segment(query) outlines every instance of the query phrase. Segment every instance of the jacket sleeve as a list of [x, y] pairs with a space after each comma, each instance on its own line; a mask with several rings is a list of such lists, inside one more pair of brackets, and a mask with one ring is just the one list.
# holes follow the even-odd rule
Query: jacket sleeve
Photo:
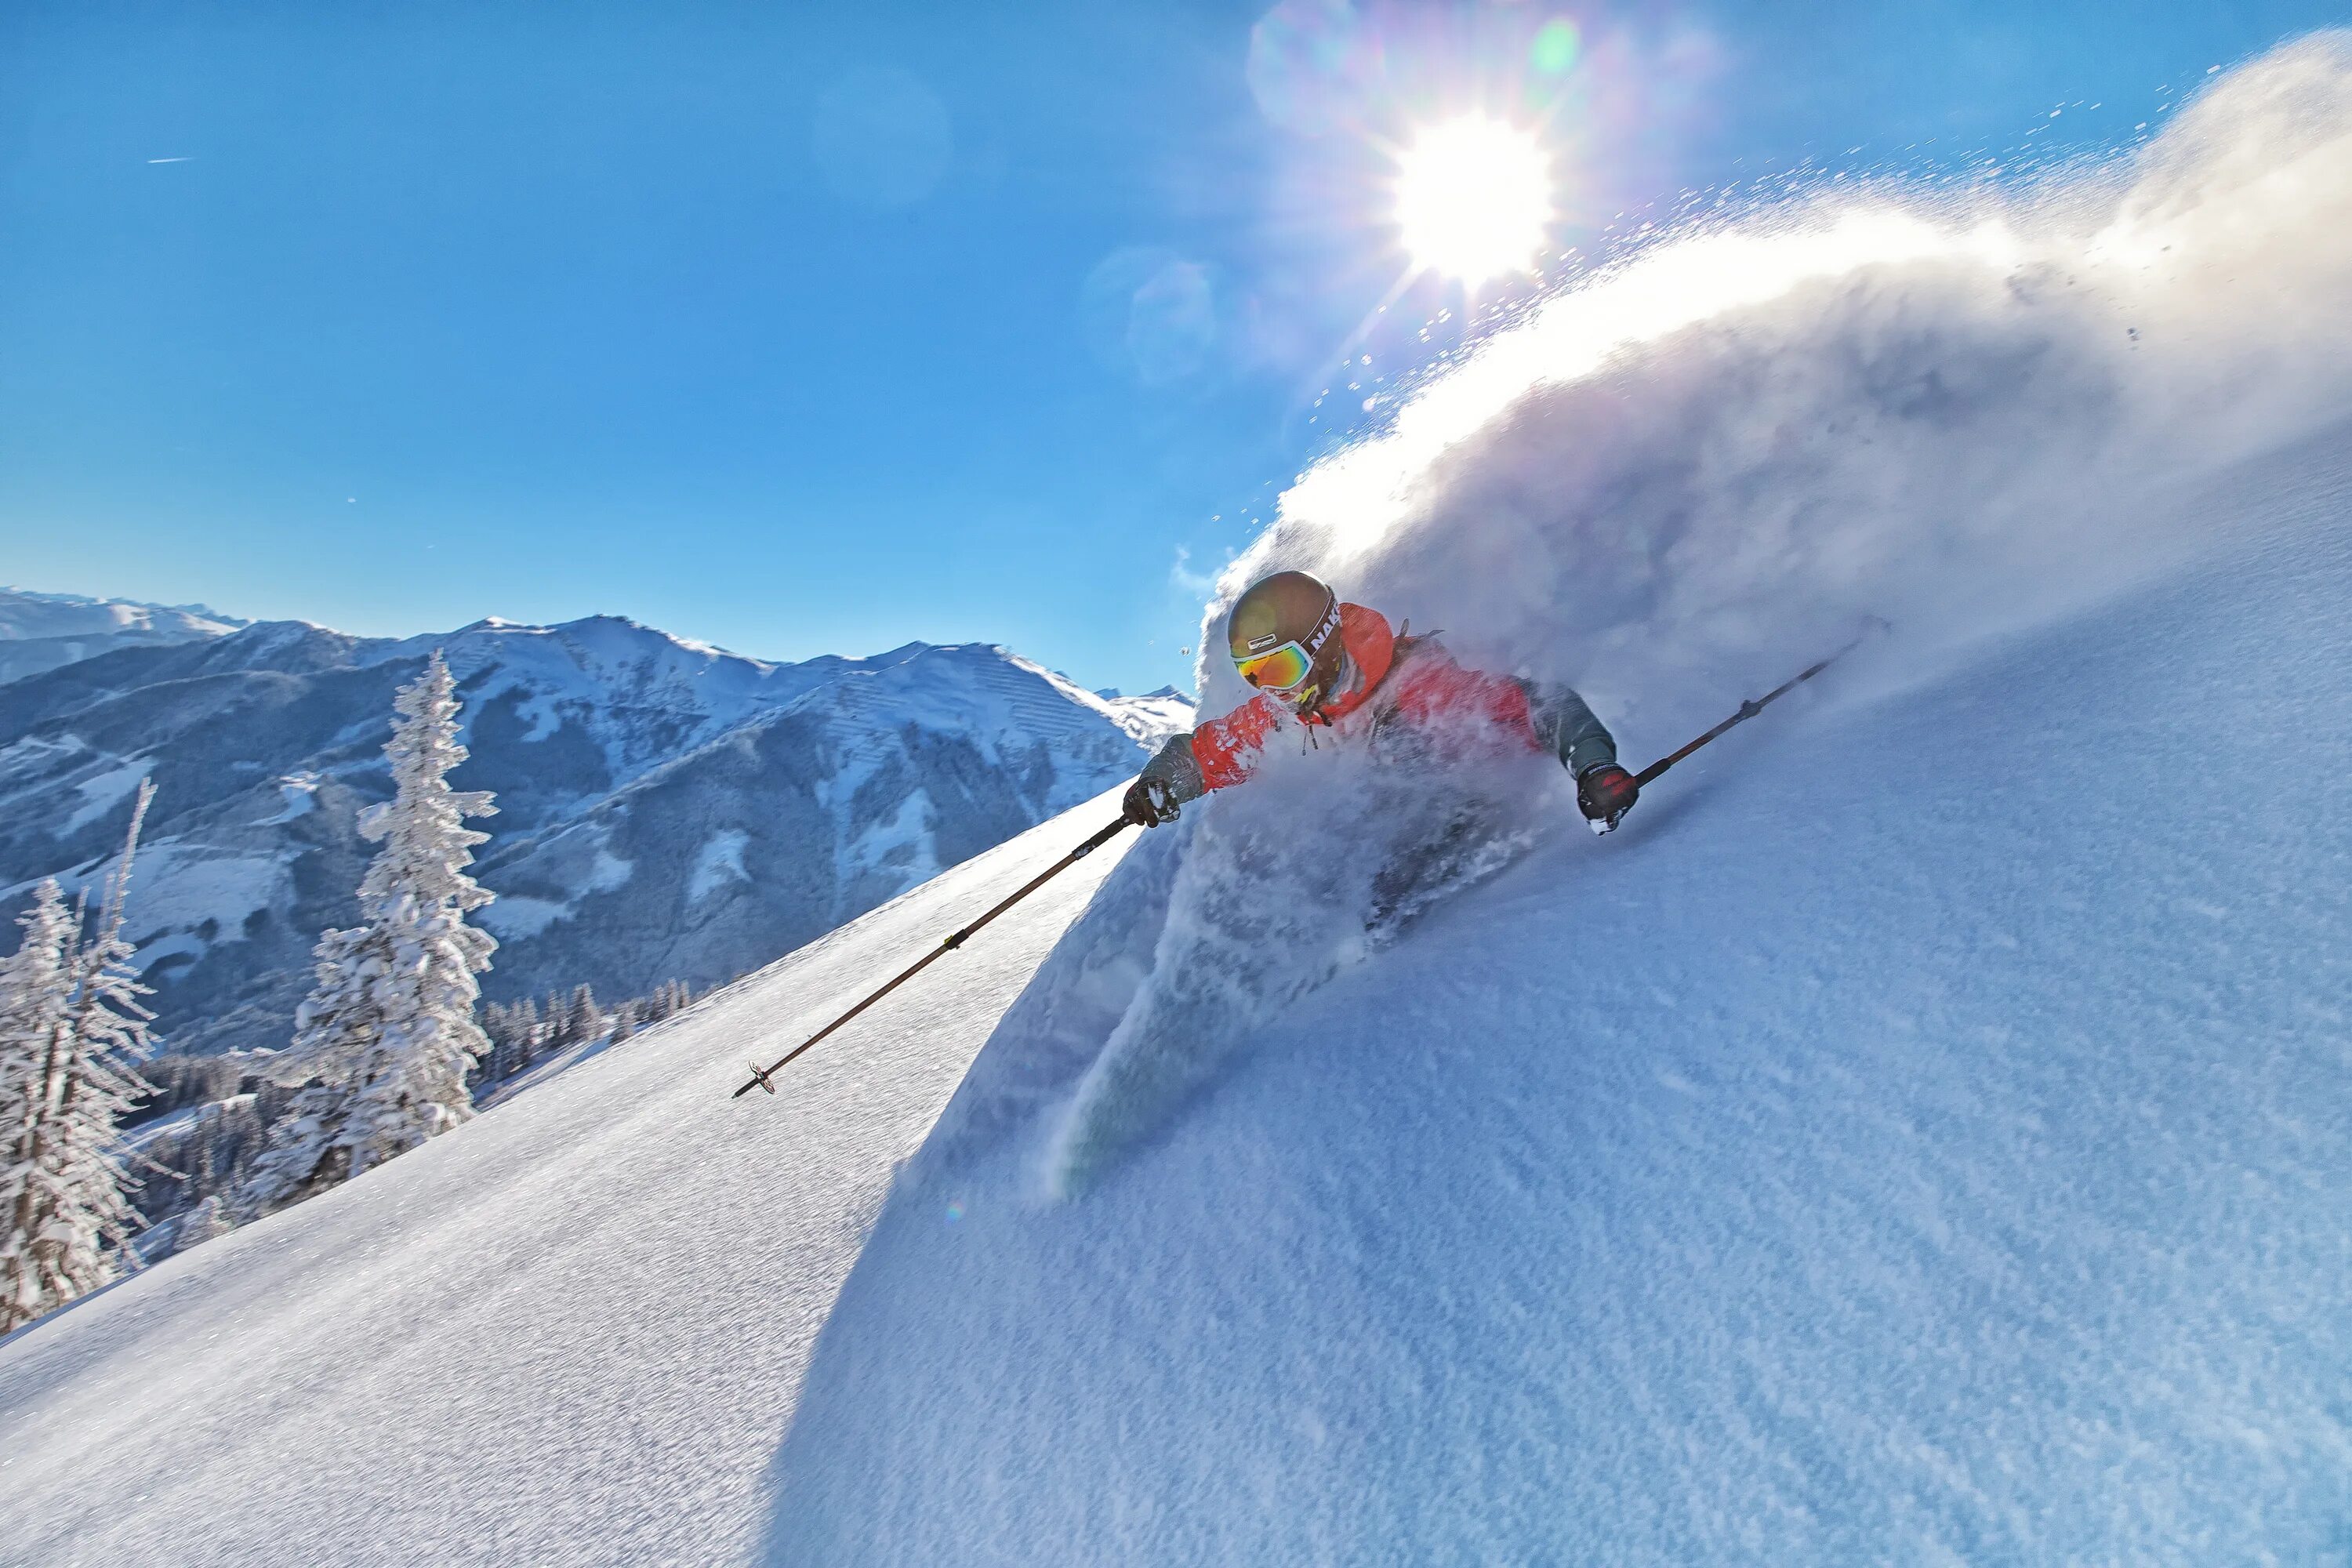
[[1614, 739], [1577, 691], [1564, 685], [1523, 681], [1528, 698], [1530, 724], [1539, 743], [1557, 753], [1572, 775], [1580, 777], [1590, 768], [1618, 762]]
[[1192, 732], [1172, 737], [1142, 770], [1142, 776], [1163, 783], [1179, 804], [1196, 799], [1209, 792], [1244, 782], [1254, 773], [1265, 740], [1280, 721], [1267, 700], [1260, 696], [1223, 717], [1202, 723]]
[[1492, 724], [1518, 731], [1537, 748], [1554, 752], [1574, 775], [1617, 759], [1613, 739], [1577, 692], [1566, 686], [1465, 669], [1432, 643], [1420, 646], [1398, 696], [1399, 712], [1416, 721], [1425, 721], [1448, 714], [1481, 716]]

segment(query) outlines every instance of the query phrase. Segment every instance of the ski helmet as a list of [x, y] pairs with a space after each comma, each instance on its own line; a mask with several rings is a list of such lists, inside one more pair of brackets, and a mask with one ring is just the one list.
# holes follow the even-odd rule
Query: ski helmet
[[1304, 572], [1286, 571], [1265, 578], [1246, 590], [1235, 603], [1228, 622], [1229, 650], [1244, 679], [1304, 712], [1314, 708], [1334, 682], [1342, 655], [1339, 602], [1332, 587]]

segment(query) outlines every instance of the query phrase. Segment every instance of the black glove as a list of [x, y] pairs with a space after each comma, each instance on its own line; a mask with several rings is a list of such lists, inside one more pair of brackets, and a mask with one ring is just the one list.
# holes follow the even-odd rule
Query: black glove
[[1168, 784], [1160, 779], [1144, 776], [1133, 781], [1123, 797], [1122, 808], [1125, 820], [1140, 826], [1149, 827], [1176, 821], [1180, 813], [1179, 805]]
[[1639, 786], [1633, 775], [1617, 763], [1600, 763], [1589, 768], [1578, 778], [1578, 797], [1580, 808], [1587, 820], [1612, 824], [1638, 800]]

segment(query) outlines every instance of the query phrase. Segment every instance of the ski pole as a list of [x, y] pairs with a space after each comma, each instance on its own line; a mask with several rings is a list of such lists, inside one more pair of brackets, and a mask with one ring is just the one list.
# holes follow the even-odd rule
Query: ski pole
[[[1811, 666], [1760, 698], [1744, 701], [1732, 715], [1668, 755], [1654, 762], [1633, 776], [1636, 786], [1644, 787], [1679, 763], [1739, 724], [1759, 714], [1764, 708], [1799, 685], [1812, 679], [1864, 641], [1865, 633]], [[1596, 833], [1607, 833], [1615, 827], [1623, 811], [1593, 825]], [[1883, 629], [1887, 623], [1874, 620], [1874, 626]]]
[[751, 1079], [732, 1093], [739, 1098], [755, 1087], [775, 1094], [772, 1076], [803, 1054], [964, 941], [1048, 881], [1109, 840], [1130, 824], [1124, 816], [1104, 827], [969, 924], [947, 936], [936, 948], [764, 1069], [753, 1063]]

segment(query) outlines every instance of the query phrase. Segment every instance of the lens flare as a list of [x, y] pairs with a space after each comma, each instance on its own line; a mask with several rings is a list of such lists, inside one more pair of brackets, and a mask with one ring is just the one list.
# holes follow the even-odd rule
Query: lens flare
[[1550, 161], [1534, 137], [1500, 121], [1473, 114], [1423, 131], [1400, 161], [1396, 216], [1406, 248], [1418, 266], [1474, 284], [1502, 274], [1528, 268], [1544, 244], [1552, 212]]
[[1564, 17], [1547, 23], [1537, 34], [1530, 50], [1530, 62], [1538, 72], [1551, 76], [1563, 75], [1574, 66], [1580, 48], [1580, 36], [1575, 24]]

